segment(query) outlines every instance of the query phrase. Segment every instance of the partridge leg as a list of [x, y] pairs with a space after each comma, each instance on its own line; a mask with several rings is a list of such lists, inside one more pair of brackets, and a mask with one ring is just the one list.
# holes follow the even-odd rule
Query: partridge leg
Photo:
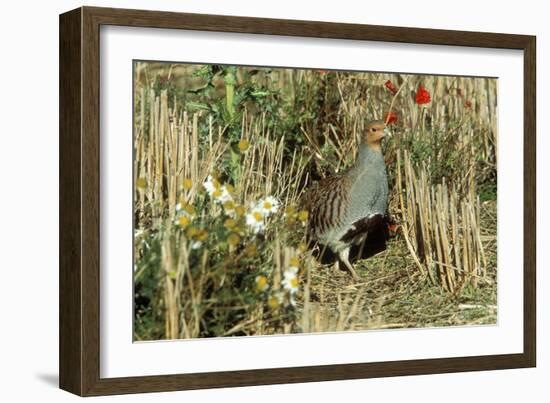
[[368, 235], [368, 233], [367, 233], [363, 236], [362, 236], [357, 244], [361, 245], [360, 246], [358, 254], [358, 258], [360, 259], [362, 258], [365, 245]]
[[339, 263], [339, 259], [336, 259], [336, 260], [333, 267], [335, 273], [339, 273], [340, 267]]
[[355, 281], [359, 280], [359, 278], [352, 265], [349, 261], [349, 257], [350, 247], [347, 247], [339, 252], [338, 254], [339, 258], [344, 264], [349, 271], [352, 277]]

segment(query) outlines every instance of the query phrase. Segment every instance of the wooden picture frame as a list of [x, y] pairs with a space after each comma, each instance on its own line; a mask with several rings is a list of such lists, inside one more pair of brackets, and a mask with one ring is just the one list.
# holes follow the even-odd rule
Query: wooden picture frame
[[[83, 7], [60, 15], [60, 288], [60, 388], [82, 396], [100, 395], [319, 381], [533, 367], [536, 363], [536, 296], [535, 291], [536, 245], [536, 160], [535, 136], [536, 86], [536, 42], [534, 36], [317, 22], [135, 10]], [[524, 51], [524, 207], [523, 228], [524, 234], [523, 353], [496, 355], [282, 368], [115, 378], [100, 378], [99, 252], [100, 242], [99, 102], [100, 80], [99, 36], [101, 25], [111, 25], [310, 37], [508, 49], [518, 49]]]

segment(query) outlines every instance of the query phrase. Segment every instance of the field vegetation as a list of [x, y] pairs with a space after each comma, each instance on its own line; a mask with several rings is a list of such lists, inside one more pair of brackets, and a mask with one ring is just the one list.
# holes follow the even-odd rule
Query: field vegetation
[[[496, 79], [355, 72], [136, 62], [134, 81], [134, 340], [166, 339], [439, 326], [492, 324], [496, 322], [496, 283], [497, 85]], [[348, 168], [354, 160], [360, 135], [369, 119], [386, 119], [393, 134], [383, 145], [390, 185], [389, 212], [393, 220], [385, 246], [371, 248], [369, 259], [356, 258], [355, 267], [362, 280], [355, 283], [346, 272], [334, 270], [330, 257], [319, 256], [319, 250], [305, 237], [308, 215], [299, 198], [314, 181]]]

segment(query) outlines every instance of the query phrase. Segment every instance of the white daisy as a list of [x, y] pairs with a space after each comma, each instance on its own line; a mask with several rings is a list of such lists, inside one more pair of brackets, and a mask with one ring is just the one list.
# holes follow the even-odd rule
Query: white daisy
[[297, 269], [296, 271], [292, 269], [292, 271], [289, 267], [283, 274], [283, 278], [282, 282], [283, 288], [287, 290], [290, 294], [291, 296], [297, 292], [298, 290], [299, 285], [299, 281], [297, 275]]
[[288, 275], [292, 275], [297, 276], [298, 270], [299, 272], [299, 267], [293, 266], [289, 266], [287, 270], [288, 273], [291, 273]]
[[209, 195], [211, 196], [212, 194], [216, 189], [215, 181], [213, 177], [210, 175], [209, 175], [206, 180], [203, 184], [203, 186]]
[[223, 204], [228, 201], [232, 201], [233, 199], [226, 185], [222, 185], [215, 179], [210, 175], [209, 175], [203, 185], [209, 196], [213, 198], [216, 203]]
[[195, 214], [195, 210], [193, 206], [187, 203], [180, 203], [182, 202], [176, 204], [175, 208], [176, 212], [174, 219], [174, 224], [183, 228], [190, 224]]
[[257, 204], [257, 208], [262, 212], [264, 216], [268, 217], [272, 214], [276, 213], [278, 211], [280, 203], [277, 199], [271, 196], [269, 196], [264, 199], [259, 201]]
[[235, 204], [232, 199], [228, 201], [223, 203], [223, 207], [226, 214], [232, 217], [234, 217], [236, 216], [236, 212], [235, 208], [236, 208]]
[[184, 212], [180, 214], [175, 218], [175, 225], [185, 228], [191, 223], [191, 217], [186, 213]]
[[290, 295], [289, 293], [289, 301], [290, 305], [294, 307], [295, 305], [296, 307], [296, 298], [295, 293], [291, 293]]
[[251, 212], [246, 215], [246, 222], [247, 226], [249, 226], [253, 233], [257, 234], [258, 233], [262, 232], [265, 226], [264, 216], [260, 210], [258, 209], [253, 209]]
[[217, 203], [223, 204], [227, 202], [228, 201], [232, 201], [233, 199], [230, 193], [225, 185], [220, 187], [219, 192], [215, 191], [212, 194], [212, 195]]
[[265, 276], [261, 275], [260, 275], [255, 278], [256, 285], [256, 289], [260, 292], [266, 291], [265, 290], [269, 287], [267, 278]]
[[278, 291], [270, 295], [267, 302], [269, 307], [272, 309], [276, 309], [284, 300], [284, 296], [282, 292]]
[[202, 245], [202, 242], [200, 241], [196, 241], [191, 244], [191, 249], [195, 250], [199, 249]]

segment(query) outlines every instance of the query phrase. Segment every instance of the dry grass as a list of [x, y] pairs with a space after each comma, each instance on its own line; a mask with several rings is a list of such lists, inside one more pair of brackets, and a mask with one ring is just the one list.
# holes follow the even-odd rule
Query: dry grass
[[435, 186], [430, 186], [427, 179], [428, 175], [424, 164], [417, 175], [413, 169], [407, 152], [405, 150], [402, 175], [401, 153], [398, 153], [397, 170], [398, 174], [397, 187], [402, 218], [403, 234], [409, 250], [420, 272], [428, 275], [433, 284], [441, 284], [445, 290], [457, 294], [469, 283], [475, 286], [479, 280], [486, 280], [487, 261], [481, 239], [480, 224], [480, 200], [476, 193], [472, 182], [469, 192], [459, 201], [456, 189], [449, 189], [445, 181]]

